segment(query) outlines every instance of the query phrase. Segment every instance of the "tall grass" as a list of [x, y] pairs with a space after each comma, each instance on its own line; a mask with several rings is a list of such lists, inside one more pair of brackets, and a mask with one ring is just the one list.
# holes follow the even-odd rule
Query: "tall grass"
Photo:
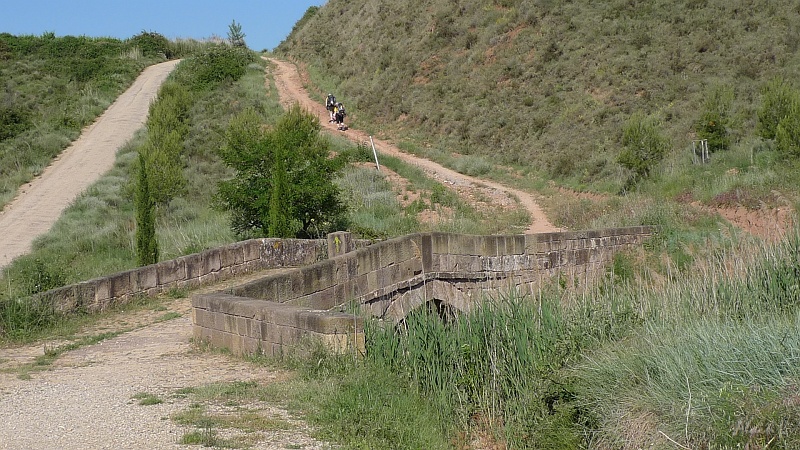
[[698, 258], [678, 276], [658, 277], [622, 257], [592, 289], [563, 290], [555, 280], [531, 297], [511, 293], [487, 295], [463, 316], [435, 301], [416, 311], [398, 325], [367, 321], [367, 356], [361, 361], [319, 355], [307, 363], [306, 376], [325, 387], [313, 416], [330, 430], [369, 411], [370, 416], [384, 418], [381, 423], [402, 427], [391, 408], [401, 398], [424, 399], [425, 410], [436, 411], [437, 428], [457, 447], [481, 439], [485, 445], [512, 448], [795, 448], [800, 442], [800, 415], [797, 411], [800, 347], [800, 317], [797, 313], [800, 284], [800, 240], [796, 235], [775, 246], [749, 242], [736, 246], [721, 246], [708, 257]]

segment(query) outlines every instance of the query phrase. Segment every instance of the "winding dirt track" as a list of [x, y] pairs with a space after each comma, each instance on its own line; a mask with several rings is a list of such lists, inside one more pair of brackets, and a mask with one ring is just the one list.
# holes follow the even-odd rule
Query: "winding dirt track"
[[[399, 148], [384, 140], [373, 138], [377, 150], [381, 153], [395, 157], [420, 168], [430, 176], [445, 184], [450, 185], [457, 189], [461, 187], [478, 188], [491, 198], [500, 198], [510, 195], [516, 197], [520, 204], [528, 211], [531, 218], [531, 224], [524, 233], [535, 233], [559, 231], [560, 229], [551, 224], [533, 196], [529, 193], [494, 182], [480, 179], [462, 174], [442, 166], [432, 161], [403, 152]], [[312, 100], [303, 85], [299, 72], [294, 64], [274, 58], [264, 58], [273, 64], [274, 78], [281, 102], [285, 107], [297, 102], [303, 108], [308, 110], [317, 115], [324, 127], [332, 133], [342, 133], [336, 130], [335, 124], [328, 123], [328, 114], [323, 105]], [[362, 131], [351, 128], [344, 132], [345, 136], [354, 142], [369, 143], [369, 135]]]
[[0, 212], [0, 269], [17, 257], [29, 252], [34, 239], [49, 230], [67, 207], [87, 188], [113, 167], [117, 152], [146, 122], [149, 106], [156, 96], [160, 86], [179, 62], [174, 60], [147, 67], [130, 87], [91, 125], [83, 130], [81, 136], [65, 150], [33, 181], [21, 187], [15, 199]]

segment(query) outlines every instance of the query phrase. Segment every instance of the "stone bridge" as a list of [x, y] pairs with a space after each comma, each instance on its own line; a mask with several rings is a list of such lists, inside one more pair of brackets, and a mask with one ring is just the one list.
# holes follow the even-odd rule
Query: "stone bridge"
[[[193, 296], [194, 338], [216, 347], [229, 348], [233, 353], [279, 355], [292, 351], [304, 351], [318, 341], [336, 351], [364, 348], [363, 316], [371, 316], [399, 323], [412, 311], [426, 304], [456, 312], [467, 312], [488, 294], [513, 291], [526, 294], [535, 292], [542, 281], [555, 276], [565, 276], [575, 280], [586, 280], [605, 269], [615, 253], [629, 247], [640, 245], [655, 232], [652, 227], [630, 227], [600, 230], [505, 236], [478, 236], [441, 233], [425, 233], [409, 235], [368, 245], [354, 242], [349, 233], [335, 233], [328, 236], [326, 253], [316, 263], [290, 268], [224, 291]], [[293, 240], [271, 240], [269, 251], [277, 258], [296, 259], [297, 248]], [[357, 316], [343, 312], [356, 304], [364, 314]]]

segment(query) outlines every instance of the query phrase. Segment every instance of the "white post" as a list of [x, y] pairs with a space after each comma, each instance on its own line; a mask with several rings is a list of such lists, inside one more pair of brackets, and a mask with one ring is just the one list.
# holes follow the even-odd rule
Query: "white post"
[[378, 160], [377, 154], [372, 136], [369, 136], [372, 148], [377, 170], [380, 172], [380, 166]]

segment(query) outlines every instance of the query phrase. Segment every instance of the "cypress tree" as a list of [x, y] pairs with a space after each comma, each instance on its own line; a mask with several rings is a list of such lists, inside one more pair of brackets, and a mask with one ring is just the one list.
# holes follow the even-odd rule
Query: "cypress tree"
[[139, 175], [135, 201], [137, 226], [136, 233], [137, 255], [137, 262], [141, 266], [157, 263], [158, 259], [158, 247], [155, 228], [155, 203], [152, 198], [149, 184], [146, 161], [144, 156], [140, 151], [139, 156]]

